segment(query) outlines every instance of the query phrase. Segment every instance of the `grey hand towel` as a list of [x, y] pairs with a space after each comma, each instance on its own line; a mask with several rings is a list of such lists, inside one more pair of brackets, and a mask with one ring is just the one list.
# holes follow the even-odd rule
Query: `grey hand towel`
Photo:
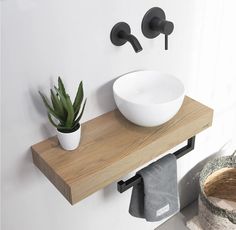
[[137, 174], [141, 176], [144, 182], [138, 184], [133, 187], [130, 204], [129, 211], [131, 215], [136, 217], [143, 218], [150, 222], [159, 221], [171, 216], [179, 211], [179, 200], [177, 182], [177, 167], [176, 158], [173, 154], [169, 154], [164, 157], [137, 172]]

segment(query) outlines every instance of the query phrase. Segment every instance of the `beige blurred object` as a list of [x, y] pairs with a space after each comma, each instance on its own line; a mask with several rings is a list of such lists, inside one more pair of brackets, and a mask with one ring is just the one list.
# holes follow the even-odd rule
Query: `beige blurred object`
[[224, 156], [216, 158], [208, 162], [204, 167], [200, 174], [200, 193], [198, 203], [199, 210], [198, 219], [200, 225], [203, 229], [212, 230], [231, 230], [236, 229], [236, 211], [235, 207], [236, 195], [236, 150], [231, 156]]
[[198, 216], [194, 216], [193, 218], [188, 221], [187, 220], [186, 226], [191, 230], [203, 230], [203, 229], [200, 224], [199, 221]]
[[224, 199], [222, 199], [215, 197], [208, 197], [209, 200], [216, 205], [221, 208], [226, 209], [230, 211], [231, 211], [235, 210], [236, 212], [236, 202]]
[[[219, 170], [218, 170], [213, 173], [205, 180], [204, 187], [205, 194], [209, 197], [219, 198], [231, 201], [236, 202], [236, 168], [223, 168]], [[215, 199], [213, 200], [218, 202], [217, 203], [220, 201]]]
[[[212, 215], [212, 213], [209, 214], [207, 209], [200, 203], [199, 206], [202, 206], [198, 208], [202, 210], [200, 211], [206, 215], [203, 217], [195, 216], [186, 223], [186, 226], [191, 230], [199, 230], [212, 229], [214, 228], [216, 223], [220, 221], [221, 223], [220, 222], [221, 226], [223, 223], [227, 224], [229, 223], [225, 222], [225, 218], [221, 218], [219, 221], [218, 217], [213, 224], [214, 227], [213, 228], [211, 224], [209, 227], [209, 220]], [[214, 197], [208, 197], [209, 200], [217, 206], [223, 209], [226, 209], [230, 211], [236, 210], [236, 202]], [[236, 229], [236, 225], [232, 225], [232, 230], [235, 229]], [[226, 225], [225, 228], [225, 229], [229, 229]], [[205, 219], [208, 219], [208, 221], [205, 221]], [[202, 227], [204, 224], [204, 228]], [[219, 228], [217, 229], [220, 229], [220, 225]]]
[[[229, 211], [236, 210], [236, 202], [214, 197], [208, 197], [209, 200], [217, 206], [221, 208], [229, 210]], [[194, 216], [193, 218], [188, 221], [187, 220], [186, 226], [191, 230], [204, 230], [201, 226], [200, 221], [199, 223], [199, 218], [198, 216]], [[235, 228], [236, 230], [236, 225]]]
[[222, 156], [209, 161], [203, 168], [201, 172], [199, 181], [200, 185], [200, 192], [198, 202], [198, 216], [196, 216], [186, 223], [187, 227], [192, 230], [231, 230], [236, 229], [236, 150], [231, 156]]

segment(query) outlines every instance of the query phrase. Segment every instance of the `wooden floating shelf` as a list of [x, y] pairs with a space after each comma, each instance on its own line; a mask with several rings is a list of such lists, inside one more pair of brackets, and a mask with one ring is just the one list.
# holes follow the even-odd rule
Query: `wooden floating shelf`
[[125, 119], [118, 110], [114, 110], [82, 124], [82, 136], [79, 148], [73, 151], [67, 152], [61, 148], [56, 137], [53, 137], [32, 146], [33, 162], [57, 188], [72, 205], [93, 193], [118, 180], [123, 176], [143, 165], [163, 153], [207, 128], [211, 126], [213, 117], [213, 110], [206, 106], [186, 96], [183, 104], [180, 110], [176, 116], [168, 122], [158, 127], [152, 128], [147, 128], [136, 126]]

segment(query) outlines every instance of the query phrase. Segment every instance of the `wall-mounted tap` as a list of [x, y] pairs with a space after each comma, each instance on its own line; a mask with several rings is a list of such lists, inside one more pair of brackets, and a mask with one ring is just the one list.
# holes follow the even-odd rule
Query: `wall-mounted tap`
[[129, 25], [127, 23], [123, 22], [119, 22], [113, 27], [110, 34], [110, 38], [112, 43], [117, 46], [121, 46], [125, 44], [128, 40], [132, 46], [136, 53], [142, 51], [142, 47], [139, 42], [137, 38], [133, 35], [131, 34], [131, 30]]
[[166, 20], [166, 17], [164, 12], [161, 8], [155, 7], [153, 8], [151, 8], [145, 15], [142, 22], [142, 31], [145, 37], [149, 38], [151, 39], [156, 37], [161, 33], [165, 35], [165, 50], [169, 49], [168, 48], [168, 35], [169, 35], [173, 32], [174, 26], [175, 25], [171, 22]]

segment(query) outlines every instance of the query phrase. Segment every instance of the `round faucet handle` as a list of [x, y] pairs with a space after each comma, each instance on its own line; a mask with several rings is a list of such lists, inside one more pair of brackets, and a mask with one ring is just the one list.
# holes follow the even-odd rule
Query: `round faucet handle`
[[160, 32], [166, 35], [169, 35], [173, 32], [174, 28], [174, 24], [170, 21], [164, 20], [162, 20], [160, 24]]
[[174, 24], [170, 21], [164, 20], [166, 19], [161, 19], [157, 17], [156, 17], [152, 19], [150, 23], [150, 28], [153, 30], [166, 35], [170, 35], [173, 31], [174, 27]]

